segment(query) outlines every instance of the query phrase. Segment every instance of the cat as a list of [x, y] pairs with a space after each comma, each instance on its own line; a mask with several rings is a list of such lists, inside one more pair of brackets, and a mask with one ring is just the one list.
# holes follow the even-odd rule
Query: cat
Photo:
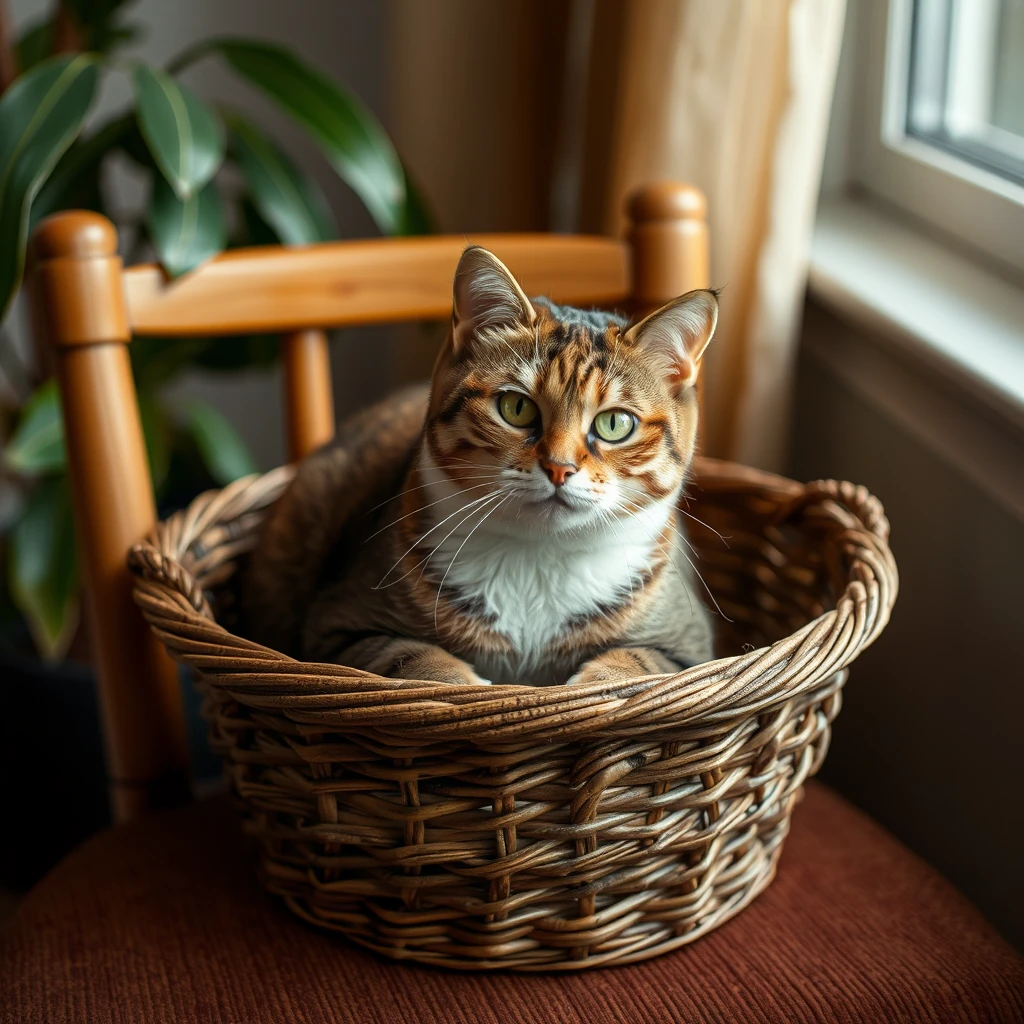
[[697, 593], [678, 504], [695, 448], [697, 369], [718, 321], [717, 293], [693, 290], [632, 325], [621, 315], [559, 306], [546, 299], [529, 300], [507, 268], [488, 250], [473, 245], [464, 251], [455, 274], [453, 322], [434, 366], [431, 387], [404, 391], [342, 423], [336, 439], [303, 461], [291, 486], [269, 512], [250, 562], [246, 600], [252, 638], [305, 660], [334, 662], [386, 676], [451, 683], [577, 684], [673, 672], [713, 658], [711, 621]]

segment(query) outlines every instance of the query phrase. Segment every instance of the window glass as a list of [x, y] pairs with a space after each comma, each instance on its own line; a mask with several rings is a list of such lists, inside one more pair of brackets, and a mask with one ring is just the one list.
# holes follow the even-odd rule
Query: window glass
[[912, 46], [909, 74], [906, 132], [911, 135], [1017, 182], [1024, 182], [1024, 0], [914, 0]]

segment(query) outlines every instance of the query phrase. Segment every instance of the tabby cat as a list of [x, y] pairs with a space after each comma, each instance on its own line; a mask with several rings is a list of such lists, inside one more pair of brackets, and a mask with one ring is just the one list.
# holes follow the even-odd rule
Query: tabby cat
[[695, 384], [701, 357], [716, 328], [718, 305], [713, 291], [692, 291], [633, 325], [618, 315], [557, 306], [546, 299], [529, 300], [505, 266], [486, 249], [467, 247], [455, 272], [453, 324], [436, 362], [431, 388], [403, 392], [343, 423], [335, 440], [303, 461], [290, 488], [271, 510], [253, 556], [248, 583], [248, 614], [253, 638], [307, 660], [330, 661], [389, 676], [456, 683], [578, 683], [673, 672], [713, 657], [710, 619], [696, 591], [678, 504], [694, 448], [697, 413]]

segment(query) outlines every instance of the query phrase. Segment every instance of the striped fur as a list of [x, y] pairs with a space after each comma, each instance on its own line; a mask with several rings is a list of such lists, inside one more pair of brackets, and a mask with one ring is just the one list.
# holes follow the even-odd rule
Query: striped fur
[[[692, 292], [635, 325], [615, 314], [573, 309], [526, 297], [505, 268], [486, 249], [469, 248], [456, 275], [453, 326], [435, 364], [431, 391], [405, 392], [354, 418], [333, 443], [303, 462], [292, 488], [271, 513], [253, 560], [248, 590], [252, 635], [306, 659], [337, 661], [380, 674], [455, 682], [518, 682], [538, 684], [619, 679], [674, 670], [712, 657], [711, 622], [696, 592], [677, 505], [694, 451], [697, 414], [694, 381], [718, 314], [713, 292]], [[501, 396], [508, 392], [531, 399], [540, 414], [532, 424], [515, 427], [501, 415]], [[604, 410], [624, 410], [635, 425], [620, 443], [601, 439], [595, 419]]]

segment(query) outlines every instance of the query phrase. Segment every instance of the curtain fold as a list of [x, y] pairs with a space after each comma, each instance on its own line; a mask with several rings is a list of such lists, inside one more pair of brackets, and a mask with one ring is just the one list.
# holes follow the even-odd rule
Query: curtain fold
[[[845, 5], [844, 0], [514, 0], [479, 4], [466, 0], [392, 0], [394, 124], [399, 146], [428, 194], [437, 200], [444, 230], [533, 230], [557, 227], [620, 234], [625, 196], [638, 184], [659, 179], [686, 180], [708, 194], [713, 284], [723, 289], [720, 328], [705, 360], [703, 451], [776, 470], [785, 462], [796, 340]], [[580, 67], [581, 36], [591, 57]]]

